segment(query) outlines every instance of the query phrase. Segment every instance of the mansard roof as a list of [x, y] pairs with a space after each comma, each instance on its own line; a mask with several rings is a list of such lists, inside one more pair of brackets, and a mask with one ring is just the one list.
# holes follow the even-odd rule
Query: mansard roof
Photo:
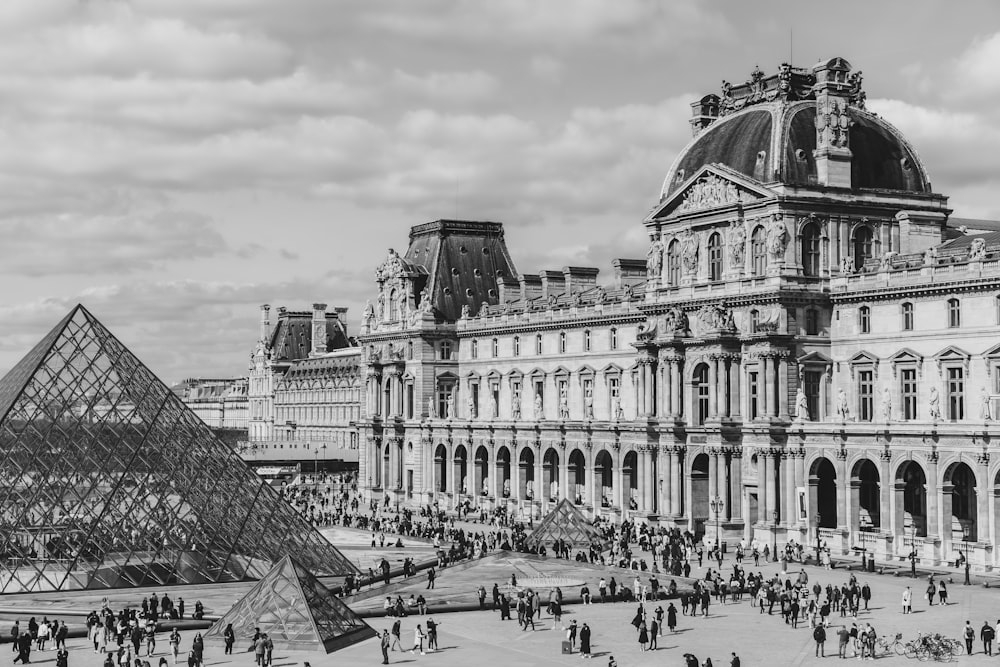
[[[274, 362], [288, 362], [307, 358], [312, 348], [312, 313], [307, 311], [290, 311], [279, 309], [278, 322], [271, 333], [269, 346], [273, 352]], [[326, 347], [328, 351], [350, 347], [354, 344], [348, 337], [346, 327], [337, 313], [327, 313], [326, 314], [326, 332], [327, 338]]]

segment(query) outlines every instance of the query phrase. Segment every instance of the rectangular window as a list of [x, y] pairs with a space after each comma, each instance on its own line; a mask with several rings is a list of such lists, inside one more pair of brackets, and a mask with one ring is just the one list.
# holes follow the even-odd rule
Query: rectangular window
[[994, 386], [993, 393], [996, 394], [1000, 394], [1000, 365], [994, 364], [992, 368], [993, 388]]
[[756, 419], [760, 416], [759, 401], [760, 396], [759, 391], [759, 372], [748, 372], [748, 379], [749, 415], [750, 419]]
[[440, 356], [441, 360], [451, 360], [451, 341], [442, 341], [440, 344]]
[[917, 419], [917, 372], [915, 368], [901, 368], [900, 375], [901, 413], [904, 420], [908, 421]]
[[818, 312], [815, 308], [810, 308], [805, 310], [805, 323], [806, 335], [810, 335], [813, 336], [818, 335], [819, 331], [818, 316]]
[[617, 349], [618, 345], [618, 333], [616, 328], [612, 328], [610, 331], [610, 349]]
[[952, 421], [956, 421], [964, 419], [964, 369], [960, 367], [947, 368], [948, 415], [948, 419]]
[[[472, 383], [469, 388], [472, 400], [473, 411], [475, 411], [475, 416], [479, 416], [479, 407], [480, 403], [479, 399], [480, 395], [480, 385], [477, 383]], [[470, 413], [467, 418], [471, 419], [474, 415]]]
[[822, 380], [822, 371], [806, 371], [803, 378], [804, 382], [803, 390], [806, 397], [810, 420], [819, 421], [821, 416], [820, 411], [820, 387]]
[[454, 417], [448, 414], [448, 400], [454, 389], [454, 385], [450, 383], [439, 385], [437, 395], [438, 401], [437, 412], [437, 416], [441, 418]]
[[905, 331], [909, 331], [913, 330], [913, 323], [914, 319], [913, 314], [913, 305], [910, 303], [904, 303], [902, 306], [902, 329]]
[[476, 359], [478, 356], [478, 340], [471, 340], [471, 355], [472, 359]]
[[857, 387], [858, 395], [858, 413], [860, 421], [872, 421], [874, 417], [874, 393], [873, 370], [862, 370], [858, 372], [858, 383]]
[[513, 356], [520, 356], [520, 340], [518, 336], [515, 336], [513, 340]]

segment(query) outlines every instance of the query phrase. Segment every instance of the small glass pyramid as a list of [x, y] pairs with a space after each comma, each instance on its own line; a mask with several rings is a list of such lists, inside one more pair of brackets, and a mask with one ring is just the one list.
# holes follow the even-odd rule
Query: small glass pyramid
[[84, 307], [79, 304], [0, 381], [0, 593], [222, 582], [260, 578], [286, 553], [290, 553], [314, 573], [332, 576], [358, 572], [355, 566], [306, 522], [264, 482]]
[[602, 544], [604, 539], [601, 533], [572, 502], [564, 498], [538, 524], [526, 539], [529, 545], [551, 544], [560, 539], [574, 547], [588, 547], [592, 544]]
[[376, 632], [342, 602], [305, 568], [290, 557], [285, 557], [205, 633], [205, 640], [223, 640], [226, 626], [232, 624], [237, 642], [246, 647], [258, 629], [267, 634], [277, 648], [305, 650], [323, 650], [330, 652], [357, 642], [376, 636]]

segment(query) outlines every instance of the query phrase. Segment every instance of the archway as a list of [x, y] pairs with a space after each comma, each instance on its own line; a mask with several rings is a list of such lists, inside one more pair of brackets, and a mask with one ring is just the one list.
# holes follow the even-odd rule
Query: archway
[[945, 524], [943, 528], [946, 537], [950, 537], [953, 543], [963, 541], [974, 542], [978, 541], [977, 511], [977, 494], [975, 474], [967, 464], [960, 462], [950, 465], [945, 473], [942, 494]]
[[638, 509], [638, 501], [636, 497], [638, 492], [638, 467], [637, 454], [631, 450], [625, 455], [622, 465], [622, 471], [625, 478], [625, 486], [627, 495], [623, 502], [628, 509]]
[[878, 531], [881, 526], [880, 504], [881, 492], [880, 476], [876, 464], [868, 458], [857, 461], [852, 471], [851, 481], [853, 520], [851, 526], [863, 531]]
[[567, 495], [573, 502], [579, 505], [583, 503], [585, 499], [590, 500], [586, 495], [585, 487], [586, 481], [586, 468], [585, 457], [579, 449], [574, 449], [571, 453], [568, 460], [569, 468], [569, 483], [570, 487]]
[[531, 500], [537, 497], [537, 489], [535, 483], [535, 456], [531, 449], [526, 447], [521, 450], [518, 461], [520, 486], [519, 492], [520, 497]]
[[836, 470], [832, 462], [824, 457], [819, 457], [811, 464], [809, 476], [810, 508], [814, 515], [813, 519], [819, 528], [834, 528], [838, 527], [837, 504], [837, 485]]
[[511, 468], [510, 463], [510, 451], [505, 445], [497, 449], [495, 474], [497, 483], [497, 487], [502, 497], [507, 498], [511, 496], [512, 489], [510, 487]]
[[447, 492], [447, 449], [443, 444], [439, 444], [435, 449], [434, 464], [434, 491], [441, 492]]
[[479, 446], [476, 450], [474, 464], [474, 485], [470, 491], [476, 495], [485, 496], [490, 495], [489, 482], [489, 453], [485, 446]]
[[561, 489], [559, 489], [559, 455], [553, 448], [549, 448], [545, 453], [543, 457], [543, 497], [555, 501], [559, 499]]
[[467, 478], [468, 467], [467, 465], [468, 459], [468, 454], [464, 445], [458, 445], [455, 449], [453, 460], [453, 466], [456, 489], [456, 493], [470, 493], [469, 482]]
[[696, 536], [704, 535], [705, 525], [710, 516], [709, 497], [709, 455], [703, 452], [697, 455], [692, 459], [690, 473], [691, 495], [690, 501], [691, 521]]
[[911, 460], [906, 460], [896, 469], [895, 484], [897, 523], [902, 529], [904, 536], [927, 537], [927, 529], [926, 476], [920, 464]]
[[596, 481], [599, 485], [600, 503], [602, 507], [610, 507], [614, 504], [615, 498], [614, 492], [613, 459], [609, 453], [605, 450], [601, 450], [597, 455], [595, 459], [595, 468], [594, 473], [596, 477]]

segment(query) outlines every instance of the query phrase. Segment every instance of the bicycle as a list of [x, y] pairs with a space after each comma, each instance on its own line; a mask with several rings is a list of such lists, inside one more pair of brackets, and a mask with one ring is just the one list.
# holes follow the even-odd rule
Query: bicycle
[[885, 636], [879, 637], [877, 641], [877, 645], [880, 651], [885, 654], [890, 653], [894, 653], [897, 655], [904, 655], [906, 647], [906, 645], [902, 640], [902, 633], [898, 633], [892, 638]]

